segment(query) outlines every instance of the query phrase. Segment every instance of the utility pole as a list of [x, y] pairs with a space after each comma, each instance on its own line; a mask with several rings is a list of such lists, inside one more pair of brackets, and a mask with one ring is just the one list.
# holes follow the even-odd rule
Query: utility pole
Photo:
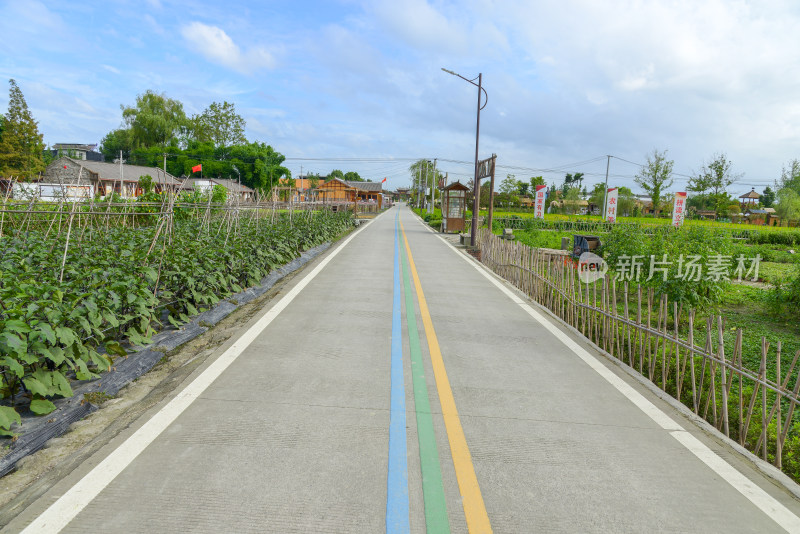
[[120, 150], [120, 152], [119, 159], [118, 159], [113, 162], [119, 162], [120, 166], [119, 178], [120, 182], [120, 196], [122, 196], [124, 180], [123, 182], [123, 164], [126, 160], [123, 159], [122, 154], [122, 150]]
[[428, 208], [428, 212], [429, 214], [433, 213], [434, 207], [434, 191], [436, 186], [437, 176], [436, 172], [437, 160], [435, 157], [433, 167], [433, 176], [431, 182], [431, 197], [430, 204]]
[[417, 193], [417, 197], [416, 199], [412, 199], [412, 204], [411, 202], [412, 207], [414, 203], [413, 200], [415, 200], [418, 202], [419, 189], [419, 185], [421, 172], [421, 165], [422, 164], [418, 165], [414, 183], [413, 191]]
[[427, 160], [424, 160], [421, 165], [420, 180], [418, 185], [417, 206], [420, 210], [423, 206], [423, 199], [425, 195], [425, 184], [427, 181]]
[[487, 226], [491, 234], [493, 222], [493, 210], [494, 194], [495, 176], [495, 172], [496, 154], [492, 154], [490, 185], [489, 201], [487, 219]]
[[607, 213], [606, 212], [607, 201], [608, 189], [608, 181], [611, 155], [607, 155], [607, 166], [605, 182], [604, 196], [602, 212], [602, 218], [605, 222]]

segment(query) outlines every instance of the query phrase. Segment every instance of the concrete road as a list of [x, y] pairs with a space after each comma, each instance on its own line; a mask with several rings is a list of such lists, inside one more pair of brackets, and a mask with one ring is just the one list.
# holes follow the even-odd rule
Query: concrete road
[[800, 502], [778, 485], [569, 332], [430, 231], [406, 208], [400, 205], [379, 216], [307, 268], [208, 362], [167, 399], [21, 513], [4, 531], [53, 532], [518, 532], [800, 532]]

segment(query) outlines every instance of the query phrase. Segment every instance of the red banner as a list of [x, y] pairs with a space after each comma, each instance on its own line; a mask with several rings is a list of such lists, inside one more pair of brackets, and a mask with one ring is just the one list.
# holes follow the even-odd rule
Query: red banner
[[545, 209], [544, 207], [545, 201], [546, 185], [537, 185], [535, 188], [535, 218], [544, 218], [544, 213]]
[[202, 169], [202, 164], [200, 164], [193, 167], [192, 168], [192, 172], [200, 172]]
[[674, 197], [673, 216], [672, 224], [677, 228], [681, 226], [683, 222], [685, 214], [686, 208], [687, 192], [676, 192]]

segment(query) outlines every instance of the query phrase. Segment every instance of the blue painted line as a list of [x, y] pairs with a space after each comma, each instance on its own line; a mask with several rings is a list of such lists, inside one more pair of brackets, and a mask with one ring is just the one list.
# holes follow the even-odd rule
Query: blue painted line
[[395, 238], [393, 303], [392, 324], [390, 412], [389, 446], [387, 486], [386, 533], [410, 533], [407, 454], [406, 415], [402, 352], [400, 256], [398, 230], [399, 212], [395, 219]]

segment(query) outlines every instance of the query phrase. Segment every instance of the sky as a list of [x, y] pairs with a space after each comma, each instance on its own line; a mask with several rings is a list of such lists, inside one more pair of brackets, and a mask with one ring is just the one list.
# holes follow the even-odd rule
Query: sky
[[[66, 142], [94, 144], [121, 124], [120, 105], [133, 105], [137, 95], [151, 89], [183, 102], [187, 114], [201, 113], [211, 102], [231, 101], [247, 123], [247, 138], [267, 143], [286, 156], [292, 174], [353, 170], [372, 180], [387, 178], [388, 189], [411, 185], [409, 163], [420, 158], [437, 159], [437, 167], [452, 180], [470, 180], [474, 167], [477, 87], [442, 71], [443, 66], [471, 80], [481, 73], [488, 100], [480, 116], [480, 158], [497, 154], [497, 181], [512, 173], [522, 181], [541, 174], [549, 184], [561, 184], [566, 173], [584, 172], [586, 186], [603, 181], [610, 160], [609, 186], [626, 186], [640, 192], [633, 179], [648, 154], [664, 150], [675, 163], [672, 191], [685, 191], [688, 179], [721, 152], [727, 156], [740, 180], [729, 190], [737, 195], [774, 184], [784, 166], [800, 155], [800, 3], [795, 0], [742, 1], [730, 0], [657, 1], [613, 0], [471, 0], [463, 1], [391, 0], [287, 1], [117, 0], [75, 2], [28, 0], [0, 0], [0, 81], [15, 78], [47, 144]], [[8, 92], [0, 87], [0, 113], [7, 108]]]

